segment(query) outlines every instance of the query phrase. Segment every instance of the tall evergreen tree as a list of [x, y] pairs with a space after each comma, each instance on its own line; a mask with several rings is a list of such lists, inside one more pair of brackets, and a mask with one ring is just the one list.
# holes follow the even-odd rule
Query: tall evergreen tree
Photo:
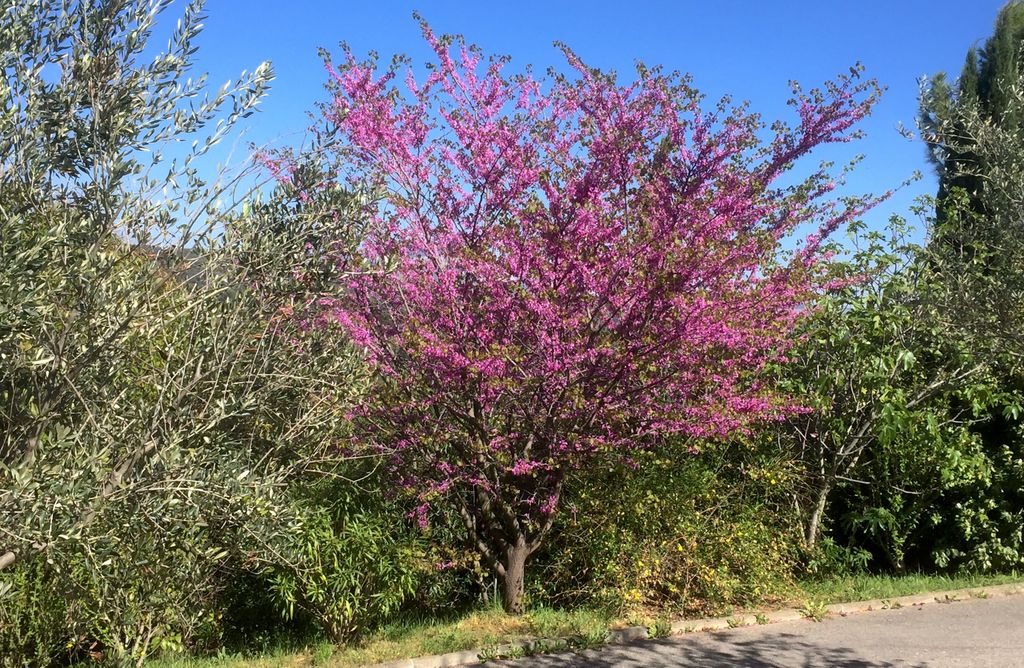
[[[921, 92], [920, 125], [939, 178], [935, 220], [928, 248], [948, 279], [949, 314], [979, 334], [979, 342], [1024, 354], [1023, 346], [1010, 344], [1021, 338], [1022, 328], [1013, 324], [1024, 322], [1024, 262], [1024, 209], [1020, 181], [1024, 171], [1024, 0], [1011, 0], [998, 14], [993, 34], [982, 46], [969, 48], [960, 77], [952, 84], [942, 72], [929, 80]], [[1020, 355], [1012, 365], [1019, 368]]]
[[970, 141], [966, 115], [977, 115], [981, 120], [1007, 130], [1021, 129], [1024, 112], [1014, 99], [1013, 90], [1024, 72], [1024, 60], [1020, 51], [1024, 43], [1024, 0], [1011, 0], [998, 14], [993, 34], [982, 47], [969, 47], [961, 74], [955, 83], [950, 83], [944, 72], [937, 74], [928, 81], [921, 96], [920, 119], [928, 149], [928, 155], [939, 176], [938, 219], [940, 225], [949, 219], [950, 196], [960, 189], [970, 198], [971, 209], [980, 213], [988, 211], [982, 196], [982, 175], [986, 166], [975, 149], [976, 142]]
[[939, 178], [935, 220], [927, 246], [932, 266], [942, 280], [940, 309], [955, 332], [966, 336], [977, 359], [989, 368], [995, 390], [981, 405], [951, 405], [951, 415], [973, 415], [988, 474], [944, 498], [943, 507], [959, 509], [944, 521], [955, 530], [938, 530], [939, 544], [960, 532], [967, 538], [945, 549], [944, 562], [975, 568], [1015, 568], [1024, 562], [1024, 542], [1020, 529], [1024, 520], [1024, 330], [1024, 0], [1012, 0], [999, 11], [992, 36], [981, 47], [969, 49], [959, 80], [953, 85], [941, 73], [926, 83], [921, 96], [921, 127]]

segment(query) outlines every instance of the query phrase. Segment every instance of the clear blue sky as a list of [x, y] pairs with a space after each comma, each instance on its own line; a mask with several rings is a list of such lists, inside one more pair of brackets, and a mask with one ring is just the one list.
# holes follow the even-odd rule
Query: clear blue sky
[[[461, 33], [490, 53], [510, 54], [515, 69], [531, 62], [538, 73], [563, 62], [552, 41], [565, 41], [591, 65], [628, 75], [637, 59], [693, 74], [695, 85], [713, 100], [726, 93], [749, 101], [768, 120], [787, 116], [788, 81], [794, 79], [809, 88], [859, 62], [889, 90], [863, 127], [868, 137], [829, 158], [864, 153], [865, 159], [849, 182], [852, 192], [882, 192], [921, 170], [926, 177], [868, 216], [869, 224], [878, 225], [892, 212], [905, 212], [915, 194], [934, 192], [935, 184], [920, 141], [908, 142], [895, 130], [899, 122], [913, 128], [919, 77], [942, 70], [958, 74], [967, 48], [987, 38], [1002, 0], [864, 0], [857, 2], [826, 0], [725, 0], [542, 2], [359, 0], [210, 0], [196, 65], [217, 85], [264, 60], [271, 60], [278, 76], [261, 112], [249, 119], [244, 141], [296, 145], [309, 122], [305, 114], [324, 96], [325, 73], [315, 50], [322, 45], [337, 54], [339, 41], [347, 41], [358, 55], [374, 49], [385, 60], [398, 51], [422, 62], [428, 54], [411, 13], [418, 9], [438, 32]], [[227, 151], [215, 154], [222, 161]]]

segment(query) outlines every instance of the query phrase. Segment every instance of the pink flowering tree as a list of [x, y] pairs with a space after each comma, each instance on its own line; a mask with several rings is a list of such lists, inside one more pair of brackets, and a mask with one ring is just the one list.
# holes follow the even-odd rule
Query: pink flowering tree
[[[384, 387], [355, 416], [363, 443], [384, 453], [399, 486], [419, 495], [419, 521], [425, 525], [432, 505], [444, 504], [461, 514], [469, 539], [502, 580], [505, 609], [521, 612], [525, 564], [552, 526], [564, 481], [602, 459], [653, 446], [667, 438], [718, 439], [794, 410], [792, 403], [757, 382], [763, 367], [784, 360], [794, 327], [818, 287], [821, 239], [874, 202], [831, 200], [834, 184], [824, 167], [778, 184], [796, 162], [820, 145], [848, 141], [878, 93], [875, 84], [859, 82], [857, 71], [794, 98], [796, 124], [766, 127], [757, 116], [723, 102], [707, 113], [687, 78], [641, 67], [628, 86], [588, 67], [564, 47], [570, 73], [541, 83], [530, 75], [508, 76], [505, 58], [486, 59], [458, 38], [436, 37], [424, 23], [423, 32], [437, 58], [419, 81], [400, 59], [384, 70], [345, 51], [343, 62], [330, 68], [334, 96], [325, 116], [339, 134], [338, 150], [355, 178], [384, 194], [370, 206], [376, 223], [360, 250], [363, 271], [348, 278], [340, 299], [321, 300], [319, 322], [339, 323], [367, 354]], [[779, 250], [797, 228], [809, 237]]]

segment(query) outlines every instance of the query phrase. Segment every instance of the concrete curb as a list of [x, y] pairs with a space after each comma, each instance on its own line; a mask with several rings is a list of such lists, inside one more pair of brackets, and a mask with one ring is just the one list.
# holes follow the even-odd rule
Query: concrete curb
[[[821, 612], [826, 616], [842, 616], [878, 610], [918, 607], [930, 604], [946, 604], [970, 599], [991, 598], [1024, 594], [1024, 582], [994, 586], [952, 590], [904, 596], [891, 599], [880, 599], [823, 606]], [[728, 617], [705, 618], [679, 621], [672, 624], [670, 636], [702, 631], [711, 631], [748, 626], [797, 621], [809, 616], [796, 607], [755, 614], [745, 614]], [[375, 664], [367, 668], [443, 668], [480, 664], [482, 655], [492, 651], [483, 649], [474, 649], [440, 655], [427, 656]], [[493, 653], [504, 656], [524, 655], [539, 647], [547, 650], [572, 649], [572, 638], [553, 638], [522, 641], [499, 646]], [[631, 626], [610, 631], [605, 644], [623, 644], [652, 637], [646, 626]]]

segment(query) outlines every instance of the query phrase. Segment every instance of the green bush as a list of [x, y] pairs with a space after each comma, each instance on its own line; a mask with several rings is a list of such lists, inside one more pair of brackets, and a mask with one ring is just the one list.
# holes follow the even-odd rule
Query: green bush
[[1003, 573], [1024, 568], [1024, 423], [1012, 417], [1012, 410], [1003, 414], [993, 411], [993, 418], [975, 427], [979, 432], [976, 455], [980, 460], [977, 475], [959, 480], [940, 496], [926, 521], [928, 541], [924, 543], [932, 560], [924, 565], [948, 570]]
[[375, 503], [358, 503], [350, 497], [342, 496], [331, 505], [313, 505], [308, 508], [295, 538], [294, 563], [274, 567], [269, 579], [274, 599], [284, 619], [301, 621], [304, 616], [320, 631], [336, 641], [344, 640], [363, 630], [385, 622], [402, 608], [403, 604], [412, 597], [430, 567], [423, 540], [409, 529], [396, 509], [377, 498]]
[[[966, 571], [973, 573], [1014, 571], [1024, 565], [1022, 534], [1024, 521], [1024, 435], [1012, 408], [1020, 400], [1001, 392], [991, 392], [999, 384], [980, 376], [918, 414], [920, 420], [903, 423], [900, 429], [882, 435], [871, 447], [859, 478], [868, 484], [853, 481], [836, 488], [833, 534], [839, 543], [872, 555], [871, 566], [876, 570]], [[972, 409], [966, 397], [987, 397]]]
[[75, 612], [69, 609], [67, 598], [59, 593], [62, 585], [53, 568], [44, 561], [40, 560], [17, 565], [0, 586], [0, 666], [7, 668], [26, 666], [45, 666], [69, 655], [77, 640], [72, 634], [69, 623]]
[[789, 488], [796, 471], [790, 464], [748, 444], [735, 443], [730, 446], [709, 446], [696, 457], [680, 446], [642, 455], [652, 460], [637, 468], [613, 468], [592, 484], [570, 486], [566, 517], [556, 529], [551, 548], [537, 555], [537, 579], [531, 583], [530, 594], [533, 599], [562, 605], [586, 602], [621, 611], [654, 607], [689, 613], [709, 613], [735, 606], [756, 604], [783, 594], [791, 582], [798, 555], [799, 530], [795, 519], [789, 515]]

